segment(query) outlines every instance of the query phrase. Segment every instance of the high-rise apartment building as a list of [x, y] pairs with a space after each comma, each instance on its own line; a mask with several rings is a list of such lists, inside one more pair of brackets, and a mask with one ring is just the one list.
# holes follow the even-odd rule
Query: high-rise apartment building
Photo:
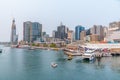
[[104, 27], [101, 25], [94, 25], [91, 29], [91, 35], [97, 34], [99, 37], [98, 41], [99, 39], [99, 41], [104, 40]]
[[24, 28], [23, 35], [23, 40], [30, 43], [31, 42], [35, 42], [33, 41], [39, 40], [37, 39], [42, 37], [42, 24], [41, 24], [37, 22], [33, 22], [27, 21], [28, 22], [24, 22], [23, 25], [23, 30]]
[[109, 31], [114, 31], [120, 29], [120, 21], [118, 22], [113, 22], [109, 24]]
[[11, 35], [11, 44], [17, 44], [18, 40], [18, 35], [16, 35], [16, 26], [14, 18], [12, 22]]
[[75, 27], [75, 40], [80, 40], [80, 35], [81, 31], [84, 31], [85, 29], [86, 28], [80, 25], [79, 25]]
[[84, 31], [81, 31], [80, 36], [80, 40], [85, 41], [86, 33], [85, 29]]
[[95, 34], [91, 34], [93, 35], [90, 35], [90, 41], [95, 42], [99, 41], [99, 35]]
[[108, 28], [107, 31], [108, 29], [106, 36], [104, 40], [106, 41], [115, 42], [120, 42], [120, 21], [118, 22], [114, 22], [110, 23]]
[[74, 32], [71, 30], [69, 30], [67, 34], [67, 39], [72, 42], [74, 39]]
[[23, 40], [27, 42], [30, 42], [32, 38], [31, 35], [32, 35], [31, 32], [32, 26], [32, 22], [28, 21], [26, 22], [24, 22], [23, 25]]

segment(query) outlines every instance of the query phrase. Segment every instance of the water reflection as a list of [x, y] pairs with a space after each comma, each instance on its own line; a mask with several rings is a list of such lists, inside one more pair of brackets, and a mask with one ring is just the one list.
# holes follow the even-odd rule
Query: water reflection
[[103, 58], [96, 58], [95, 65], [94, 64], [95, 69], [103, 69], [104, 68], [104, 64], [102, 64], [102, 60], [101, 59]]
[[113, 57], [113, 61], [111, 61], [111, 68], [112, 70], [117, 72], [120, 73], [120, 57]]
[[101, 61], [101, 57], [99, 57], [97, 58], [96, 59], [99, 67], [101, 64], [100, 65]]
[[76, 58], [76, 63], [85, 63], [89, 64], [90, 63], [94, 63], [96, 59], [89, 61], [89, 59], [81, 59], [81, 58], [80, 56], [77, 60]]

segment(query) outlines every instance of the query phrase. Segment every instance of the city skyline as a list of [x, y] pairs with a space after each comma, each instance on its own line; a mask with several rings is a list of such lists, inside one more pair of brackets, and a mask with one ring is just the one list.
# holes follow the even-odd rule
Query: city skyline
[[0, 41], [10, 41], [11, 26], [11, 22], [14, 17], [16, 21], [17, 34], [19, 34], [19, 40], [22, 40], [23, 38], [23, 22], [27, 21], [38, 22], [42, 24], [43, 26], [43, 30], [51, 35], [53, 30], [56, 30], [57, 26], [59, 25], [61, 21], [68, 27], [73, 30], [74, 30], [75, 26], [79, 25], [86, 26], [86, 29], [91, 27], [95, 24], [96, 25], [103, 25], [108, 26], [110, 22], [119, 21], [120, 19], [120, 13], [119, 9], [120, 5], [120, 0], [103, 0], [99, 1], [93, 0], [89, 1], [85, 0], [73, 0], [69, 1], [69, 0], [64, 1], [64, 0], [59, 1], [53, 0], [52, 1], [48, 0], [38, 0], [34, 1], [26, 0], [0, 0], [1, 1], [0, 6], [1, 13], [0, 18], [0, 30], [1, 28], [0, 34], [1, 38]]

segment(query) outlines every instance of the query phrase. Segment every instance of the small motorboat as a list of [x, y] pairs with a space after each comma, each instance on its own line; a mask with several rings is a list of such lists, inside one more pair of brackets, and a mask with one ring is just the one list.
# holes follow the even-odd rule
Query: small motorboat
[[72, 56], [70, 54], [68, 57], [68, 60], [72, 60]]
[[55, 68], [57, 67], [57, 64], [52, 62], [51, 65], [54, 69]]

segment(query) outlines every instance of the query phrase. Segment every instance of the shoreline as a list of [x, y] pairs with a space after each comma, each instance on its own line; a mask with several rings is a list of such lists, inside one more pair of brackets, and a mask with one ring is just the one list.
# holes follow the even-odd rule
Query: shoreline
[[[33, 48], [33, 49], [42, 49], [42, 50], [55, 50], [55, 51], [58, 51], [61, 50], [64, 51], [65, 54], [67, 55], [72, 55], [72, 56], [80, 56], [85, 53], [84, 52], [81, 52], [77, 50], [67, 49], [67, 47], [66, 48], [65, 47], [62, 47], [62, 48], [53, 48], [53, 47], [37, 47], [37, 46], [29, 46], [29, 45], [19, 45], [18, 47], [17, 45], [11, 45], [12, 48], [22, 48], [22, 49], [30, 49], [30, 48]], [[111, 49], [109, 49], [109, 52], [104, 52], [103, 50], [102, 52], [99, 52], [99, 54], [102, 54], [103, 57], [109, 56], [112, 55], [112, 56], [117, 56], [117, 55], [120, 55], [120, 48], [111, 48]], [[90, 48], [91, 47], [86, 45], [86, 46], [82, 47], [84, 48], [87, 47]], [[94, 45], [97, 45], [97, 44], [94, 44]], [[96, 48], [93, 49], [96, 50]], [[108, 48], [105, 48], [105, 49], [108, 49]], [[110, 55], [107, 55], [109, 53]], [[101, 44], [103, 46], [103, 44]], [[114, 44], [114, 45], [116, 45]], [[100, 44], [99, 44], [100, 45]], [[118, 45], [118, 44], [117, 44]], [[105, 45], [104, 45], [105, 46]], [[97, 48], [98, 48], [98, 47]], [[98, 49], [99, 50], [99, 49]]]

